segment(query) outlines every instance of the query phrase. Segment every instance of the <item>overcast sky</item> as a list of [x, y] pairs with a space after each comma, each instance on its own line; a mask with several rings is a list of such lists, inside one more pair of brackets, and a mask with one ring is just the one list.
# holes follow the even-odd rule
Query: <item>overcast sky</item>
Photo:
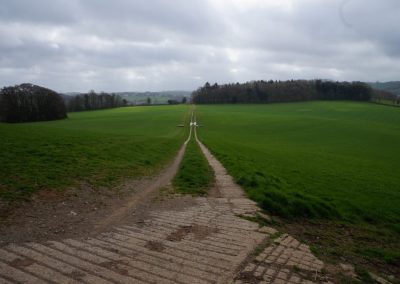
[[394, 0], [140, 0], [0, 0], [0, 86], [30, 82], [48, 87], [61, 92], [94, 90], [98, 91], [193, 90], [208, 81], [212, 83], [239, 82], [262, 79], [305, 79], [322, 78], [338, 80], [386, 81], [400, 79], [400, 0]]

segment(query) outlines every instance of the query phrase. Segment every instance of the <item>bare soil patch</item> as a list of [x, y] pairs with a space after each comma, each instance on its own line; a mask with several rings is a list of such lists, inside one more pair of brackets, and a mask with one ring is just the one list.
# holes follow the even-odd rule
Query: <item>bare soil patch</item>
[[216, 184], [214, 182], [213, 186], [211, 186], [207, 193], [208, 198], [209, 197], [216, 198], [221, 198], [222, 196], [222, 195], [218, 188]]
[[125, 261], [109, 261], [101, 263], [101, 267], [102, 266], [106, 268], [110, 269], [122, 275], [128, 275], [128, 270], [124, 269], [125, 268], [120, 268], [119, 265], [125, 265], [127, 264], [123, 262]]
[[194, 236], [195, 239], [200, 240], [204, 239], [208, 236], [219, 231], [216, 227], [212, 227], [195, 224], [194, 224], [191, 229], [192, 229], [191, 231]]
[[127, 180], [116, 188], [95, 188], [83, 183], [79, 188], [70, 188], [63, 191], [43, 190], [34, 195], [30, 200], [7, 209], [7, 214], [3, 215], [0, 221], [0, 247], [9, 243], [34, 242], [42, 242], [48, 240], [59, 240], [67, 238], [87, 237], [96, 235], [118, 225], [140, 223], [147, 217], [149, 210], [160, 210], [164, 208], [171, 208], [177, 210], [191, 205], [195, 202], [189, 198], [176, 198], [168, 202], [164, 202], [167, 196], [159, 197], [159, 188], [168, 187], [177, 170], [185, 149], [184, 145], [174, 160], [156, 176], [134, 180]]
[[117, 192], [110, 189], [96, 189], [87, 185], [83, 185], [78, 189], [69, 189], [62, 192], [43, 190], [33, 196], [31, 200], [27, 201], [8, 211], [9, 215], [4, 219], [0, 225], [0, 245], [30, 241], [44, 241], [50, 239], [55, 240], [84, 235], [90, 235], [96, 223], [98, 223], [112, 212], [114, 208], [121, 205], [125, 199], [134, 193], [134, 191]]
[[259, 283], [264, 280], [260, 277], [256, 277], [252, 272], [240, 272], [236, 278], [236, 280], [240, 280], [245, 283], [251, 284], [255, 284]]
[[214, 227], [210, 227], [202, 225], [196, 224], [192, 224], [194, 225], [185, 226], [181, 226], [175, 231], [170, 234], [167, 238], [168, 241], [178, 242], [180, 241], [190, 234], [192, 234], [194, 239], [199, 240], [205, 239], [208, 236], [213, 233], [217, 233], [218, 229]]
[[32, 264], [36, 262], [35, 261], [29, 258], [18, 258], [16, 259], [10, 263], [12, 266], [17, 267], [24, 267], [32, 265]]
[[173, 232], [168, 236], [167, 235], [167, 240], [170, 241], [174, 242], [178, 242], [185, 238], [190, 232], [191, 230], [191, 226], [180, 226], [177, 230]]
[[83, 272], [76, 270], [72, 272], [67, 276], [69, 276], [74, 279], [80, 281], [82, 280], [80, 279], [86, 275]]
[[116, 192], [110, 189], [95, 189], [88, 186], [84, 189], [70, 189], [63, 192], [42, 192], [34, 197], [30, 202], [26, 202], [15, 208], [7, 218], [0, 223], [0, 247], [9, 243], [36, 242], [43, 242], [49, 240], [61, 240], [66, 238], [87, 237], [93, 236], [117, 226], [136, 223], [140, 225], [145, 219], [149, 218], [148, 213], [152, 210], [170, 210], [179, 211], [196, 204], [192, 197], [175, 195], [159, 195], [157, 190], [150, 192], [147, 186], [150, 181], [131, 181], [133, 189]]
[[165, 247], [162, 242], [156, 241], [148, 241], [145, 246], [147, 248], [153, 251], [161, 252], [162, 251], [166, 248]]

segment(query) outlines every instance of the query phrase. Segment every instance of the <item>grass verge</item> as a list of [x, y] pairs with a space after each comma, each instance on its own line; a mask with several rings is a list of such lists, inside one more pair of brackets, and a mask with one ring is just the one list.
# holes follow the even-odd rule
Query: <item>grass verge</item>
[[198, 195], [206, 195], [209, 188], [214, 182], [215, 178], [214, 173], [211, 167], [208, 163], [201, 150], [199, 146], [193, 138], [188, 143], [185, 154], [182, 161], [178, 172], [173, 181], [173, 185], [176, 190], [181, 193], [187, 194]]

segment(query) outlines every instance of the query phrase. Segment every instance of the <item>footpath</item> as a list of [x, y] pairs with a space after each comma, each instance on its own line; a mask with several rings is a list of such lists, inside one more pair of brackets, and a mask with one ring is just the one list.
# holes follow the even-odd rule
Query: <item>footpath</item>
[[40, 243], [34, 242], [18, 244], [9, 244], [0, 248], [0, 283], [191, 283], [329, 283], [321, 274], [324, 264], [313, 255], [308, 247], [287, 234], [281, 234], [271, 227], [260, 227], [258, 223], [249, 221], [252, 217], [260, 217], [260, 211], [256, 204], [245, 196], [243, 191], [233, 180], [222, 165], [195, 136], [205, 156], [215, 172], [217, 197], [192, 197], [191, 206], [164, 209], [160, 208], [150, 210], [143, 221], [113, 228], [94, 237], [90, 237]]

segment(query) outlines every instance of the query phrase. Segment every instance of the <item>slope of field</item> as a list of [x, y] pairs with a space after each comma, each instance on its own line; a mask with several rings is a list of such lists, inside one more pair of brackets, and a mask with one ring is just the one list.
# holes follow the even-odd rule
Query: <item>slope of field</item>
[[8, 124], [0, 123], [0, 162], [1, 166], [0, 177], [0, 199], [9, 200], [28, 198], [32, 192], [42, 189], [60, 189], [77, 183], [86, 182], [97, 186], [104, 185], [111, 185], [123, 178], [149, 174], [172, 158], [176, 153], [184, 140], [186, 129], [176, 127], [188, 117], [188, 106], [180, 106], [144, 107], [133, 107], [99, 111], [70, 113], [68, 119], [61, 121], [17, 124]]
[[243, 105], [197, 106], [198, 121], [206, 126], [199, 130], [199, 135], [241, 185], [245, 187], [250, 197], [257, 201], [266, 209], [275, 214], [288, 217], [321, 217], [346, 220], [353, 222], [384, 223], [399, 232], [400, 214], [400, 177], [399, 173], [400, 149], [400, 111], [396, 109], [364, 103], [340, 102], [311, 102], [267, 105]]

